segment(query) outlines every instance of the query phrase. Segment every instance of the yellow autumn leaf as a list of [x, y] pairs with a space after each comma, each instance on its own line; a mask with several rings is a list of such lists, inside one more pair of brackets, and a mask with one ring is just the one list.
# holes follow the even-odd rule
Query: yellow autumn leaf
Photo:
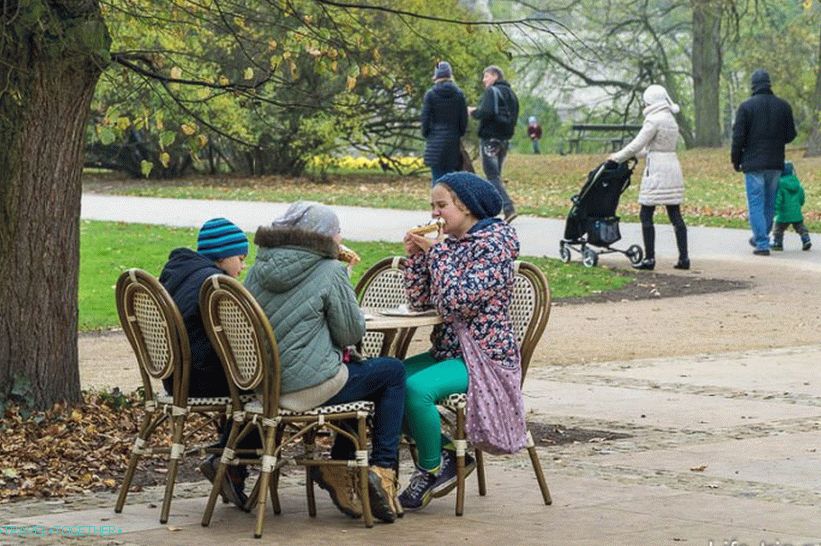
[[124, 116], [120, 116], [117, 121], [117, 125], [118, 129], [123, 130], [127, 129], [131, 124], [131, 122], [129, 118]]
[[196, 131], [196, 127], [193, 125], [185, 123], [184, 122], [181, 126], [181, 130], [186, 136], [190, 136], [194, 134]]
[[222, 75], [221, 75], [218, 80], [219, 84], [223, 86], [225, 86], [229, 85], [230, 81], [226, 76]]
[[180, 67], [176, 66], [171, 69], [170, 74], [172, 79], [180, 79], [182, 75], [182, 71]]
[[336, 72], [338, 68], [338, 64], [337, 61], [333, 61], [330, 66], [331, 70], [334, 72]]
[[254, 77], [254, 72], [253, 68], [249, 67], [247, 67], [244, 71], [243, 76], [245, 80], [252, 80]]
[[291, 54], [290, 51], [284, 51], [282, 54], [282, 58], [285, 59], [286, 59], [290, 58]]
[[270, 50], [275, 50], [278, 44], [276, 40], [272, 39], [268, 42], [269, 51]]
[[370, 71], [368, 66], [366, 65], [364, 65], [360, 67], [359, 71], [361, 76], [366, 77], [367, 77]]
[[200, 134], [197, 136], [197, 140], [198, 144], [201, 148], [206, 146], [208, 143], [208, 136], [204, 134]]
[[168, 168], [168, 167], [170, 163], [170, 154], [167, 152], [161, 152], [159, 156], [160, 163], [164, 166], [162, 167]]
[[346, 88], [349, 92], [350, 91], [356, 86], [356, 77], [352, 76], [348, 76], [346, 82]]
[[82, 412], [76, 409], [74, 409], [71, 413], [70, 417], [72, 421], [79, 422], [82, 420], [83, 416]]

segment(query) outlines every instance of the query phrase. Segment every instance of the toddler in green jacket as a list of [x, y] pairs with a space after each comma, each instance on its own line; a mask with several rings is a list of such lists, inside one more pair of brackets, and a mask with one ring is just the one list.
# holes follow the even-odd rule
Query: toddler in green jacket
[[779, 251], [783, 250], [783, 239], [785, 230], [791, 225], [801, 238], [803, 251], [808, 251], [812, 246], [808, 230], [803, 222], [802, 207], [805, 201], [805, 193], [796, 175], [792, 162], [786, 161], [780, 179], [775, 204], [775, 219], [773, 231], [773, 242], [771, 246], [772, 250]]

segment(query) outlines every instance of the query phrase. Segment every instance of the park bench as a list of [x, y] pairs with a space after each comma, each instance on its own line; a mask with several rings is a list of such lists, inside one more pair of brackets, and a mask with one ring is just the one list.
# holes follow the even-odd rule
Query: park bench
[[575, 134], [568, 139], [569, 153], [580, 153], [582, 142], [599, 142], [606, 143], [609, 147], [610, 151], [617, 151], [636, 133], [641, 129], [642, 125], [628, 124], [572, 124], [572, 130]]

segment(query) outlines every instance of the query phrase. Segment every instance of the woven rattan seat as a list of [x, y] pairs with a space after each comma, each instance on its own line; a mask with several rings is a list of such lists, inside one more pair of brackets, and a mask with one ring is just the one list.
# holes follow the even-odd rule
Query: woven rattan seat
[[[262, 537], [267, 499], [270, 495], [275, 515], [281, 513], [277, 488], [282, 464], [304, 465], [309, 516], [315, 517], [316, 509], [310, 466], [341, 465], [355, 466], [357, 470], [358, 491], [363, 507], [363, 519], [367, 527], [374, 526], [368, 495], [368, 464], [366, 419], [373, 411], [373, 403], [364, 401], [318, 407], [304, 412], [285, 411], [279, 407], [281, 373], [278, 347], [274, 333], [266, 315], [249, 292], [237, 281], [225, 275], [214, 275], [204, 283], [200, 293], [200, 306], [206, 331], [222, 362], [230, 381], [233, 426], [217, 472], [202, 522], [204, 526], [209, 525], [227, 466], [235, 463], [254, 464], [261, 466], [260, 477], [248, 501], [257, 505], [255, 537]], [[344, 435], [356, 446], [356, 459], [349, 461], [337, 461], [320, 458], [316, 452], [315, 434], [322, 430]], [[263, 455], [256, 459], [238, 459], [235, 454], [236, 447], [242, 438], [259, 430], [263, 433]], [[261, 399], [246, 404], [239, 397], [240, 390], [253, 390], [261, 393]], [[302, 456], [286, 458], [286, 448], [301, 446]], [[356, 422], [356, 431], [350, 431], [347, 422]]]
[[[529, 263], [516, 261], [515, 278], [510, 311], [511, 318], [521, 353], [522, 381], [524, 380], [532, 355], [544, 331], [549, 317], [551, 297], [547, 279], [537, 267]], [[439, 401], [439, 406], [455, 414], [454, 438], [457, 454], [457, 488], [456, 515], [462, 515], [464, 506], [465, 478], [464, 461], [467, 444], [464, 425], [467, 397], [466, 393], [454, 393]], [[526, 446], [545, 504], [550, 505], [552, 501], [531, 434], [527, 431], [528, 442]], [[477, 475], [480, 495], [486, 495], [486, 483], [482, 452], [476, 448]]]
[[[303, 416], [312, 416], [325, 415], [337, 413], [356, 412], [374, 412], [374, 403], [367, 401], [356, 401], [349, 403], [325, 406], [321, 406], [302, 412], [297, 412], [280, 408], [278, 413], [282, 416], [296, 417]], [[244, 410], [249, 413], [262, 415], [263, 411], [263, 405], [261, 400], [254, 400], [244, 405]]]
[[[219, 452], [217, 448], [186, 445], [191, 432], [186, 430], [186, 422], [190, 414], [197, 413], [214, 420], [224, 419], [231, 405], [230, 397], [191, 398], [187, 396], [191, 364], [189, 341], [179, 310], [171, 297], [157, 279], [140, 269], [129, 269], [118, 278], [115, 295], [120, 322], [136, 356], [144, 390], [146, 412], [133, 447], [115, 507], [115, 512], [121, 513], [140, 458], [153, 453], [167, 453], [169, 457], [165, 491], [160, 516], [161, 523], [167, 523], [180, 458], [188, 451]], [[172, 440], [170, 446], [151, 446], [154, 433], [166, 421], [170, 422]], [[155, 393], [152, 381], [172, 378], [172, 394]]]
[[[409, 303], [406, 294], [404, 286], [404, 270], [405, 258], [396, 256], [383, 259], [376, 263], [363, 274], [355, 289], [360, 306], [367, 309], [392, 309]], [[371, 331], [366, 333], [362, 340], [361, 347], [363, 355], [367, 357], [387, 356], [384, 345], [384, 333]], [[394, 349], [390, 355], [403, 359], [415, 330], [409, 328], [399, 334], [393, 342]]]

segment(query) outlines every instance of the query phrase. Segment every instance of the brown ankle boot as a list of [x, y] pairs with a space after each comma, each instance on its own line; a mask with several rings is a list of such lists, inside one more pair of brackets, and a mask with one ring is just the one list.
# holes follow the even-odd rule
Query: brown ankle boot
[[349, 516], [355, 518], [361, 517], [363, 512], [361, 501], [356, 491], [353, 471], [343, 466], [313, 466], [310, 472], [312, 480], [329, 493], [334, 504], [340, 511]]
[[397, 479], [396, 472], [392, 469], [376, 466], [371, 466], [369, 470], [369, 498], [373, 515], [384, 522], [390, 523], [394, 522], [399, 513], [397, 509], [398, 504], [397, 499]]

